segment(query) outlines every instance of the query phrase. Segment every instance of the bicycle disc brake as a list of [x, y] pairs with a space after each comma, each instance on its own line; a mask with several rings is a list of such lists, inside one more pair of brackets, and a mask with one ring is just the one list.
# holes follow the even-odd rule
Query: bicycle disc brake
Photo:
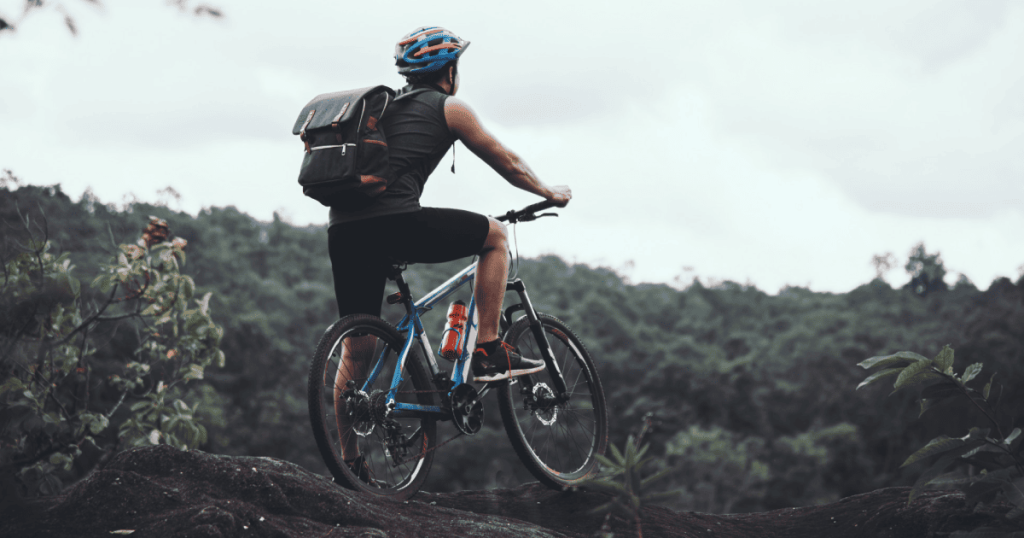
[[470, 435], [477, 433], [481, 429], [483, 422], [483, 404], [480, 400], [478, 392], [472, 385], [465, 383], [455, 388], [451, 393], [449, 400], [455, 426], [463, 433]]
[[527, 403], [531, 411], [537, 418], [540, 422], [546, 426], [551, 426], [556, 422], [558, 413], [557, 400], [553, 391], [546, 383], [541, 382], [534, 385], [531, 397]]

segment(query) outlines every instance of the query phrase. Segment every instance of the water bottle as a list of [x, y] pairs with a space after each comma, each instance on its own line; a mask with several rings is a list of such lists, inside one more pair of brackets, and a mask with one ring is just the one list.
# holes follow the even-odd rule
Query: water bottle
[[462, 300], [458, 300], [450, 305], [447, 315], [447, 322], [441, 339], [441, 343], [437, 353], [442, 357], [451, 361], [455, 361], [461, 356], [467, 331], [466, 326], [468, 318], [468, 311], [465, 304]]

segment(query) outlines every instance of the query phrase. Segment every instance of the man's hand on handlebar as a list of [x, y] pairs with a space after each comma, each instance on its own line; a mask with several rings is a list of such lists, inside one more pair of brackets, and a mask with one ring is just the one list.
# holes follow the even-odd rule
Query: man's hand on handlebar
[[564, 207], [568, 204], [572, 197], [571, 189], [568, 186], [562, 185], [550, 187], [551, 195], [546, 198], [554, 203], [558, 207]]
[[503, 215], [494, 218], [496, 220], [511, 223], [532, 221], [543, 216], [557, 216], [557, 213], [546, 213], [538, 214], [538, 212], [554, 207], [564, 207], [564, 203], [560, 206], [555, 200], [549, 199], [544, 201], [532, 204], [520, 210], [511, 210]]

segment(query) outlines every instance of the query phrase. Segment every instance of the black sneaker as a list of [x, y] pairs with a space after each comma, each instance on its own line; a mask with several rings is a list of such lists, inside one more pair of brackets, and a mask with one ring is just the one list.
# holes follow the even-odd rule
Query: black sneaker
[[[490, 382], [533, 373], [543, 370], [546, 366], [542, 360], [527, 358], [520, 355], [517, 349], [502, 341], [498, 343], [489, 343], [478, 346], [473, 355], [471, 364], [475, 382]], [[494, 348], [489, 353], [488, 348]]]

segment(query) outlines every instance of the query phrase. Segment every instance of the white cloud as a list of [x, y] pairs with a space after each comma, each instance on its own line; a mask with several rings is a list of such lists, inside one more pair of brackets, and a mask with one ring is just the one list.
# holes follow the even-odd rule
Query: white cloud
[[[444, 24], [474, 42], [462, 60], [462, 98], [474, 105], [491, 129], [550, 183], [571, 185], [576, 199], [560, 216], [519, 227], [523, 253], [557, 252], [569, 259], [627, 269], [632, 279], [671, 282], [691, 265], [700, 276], [754, 283], [771, 292], [788, 283], [841, 292], [872, 278], [871, 255], [887, 251], [903, 256], [918, 240], [941, 252], [951, 273], [964, 272], [983, 288], [996, 275], [1014, 276], [1024, 257], [1024, 160], [1024, 6], [1005, 1], [951, 2], [637, 2], [626, 8], [610, 2], [456, 2], [442, 15], [422, 2], [356, 5], [323, 0], [257, 6], [240, 0], [218, 1], [228, 16], [223, 21], [189, 18], [155, 0], [107, 0], [105, 10], [75, 9], [81, 35], [71, 39], [54, 13], [39, 12], [0, 42], [0, 164], [33, 184], [62, 183], [75, 196], [89, 187], [105, 202], [119, 202], [127, 191], [152, 200], [157, 190], [173, 185], [189, 212], [211, 205], [235, 205], [262, 220], [281, 210], [295, 223], [326, 222], [326, 210], [302, 197], [295, 183], [301, 145], [289, 132], [301, 105], [318, 93], [381, 83], [400, 85], [391, 56], [397, 38], [422, 24]], [[513, 190], [460, 144], [453, 177], [446, 156], [427, 186], [423, 202], [495, 214], [535, 201], [534, 196]], [[0, 12], [7, 13], [21, 1], [0, 0]]]

